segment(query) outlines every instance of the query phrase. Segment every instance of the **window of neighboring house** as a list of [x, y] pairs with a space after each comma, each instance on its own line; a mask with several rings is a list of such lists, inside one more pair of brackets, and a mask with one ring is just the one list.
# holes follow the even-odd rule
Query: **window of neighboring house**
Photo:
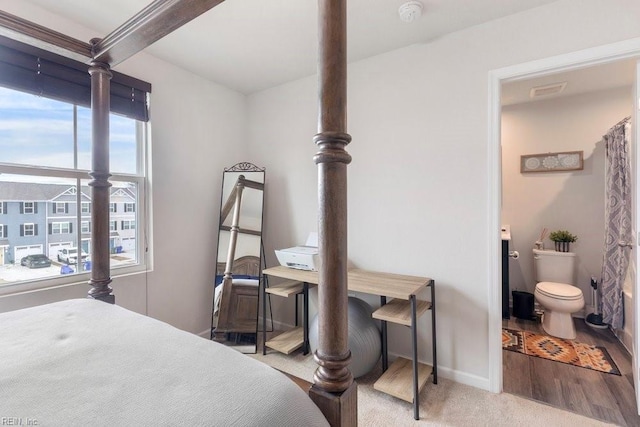
[[117, 221], [110, 221], [110, 231], [117, 231]]
[[109, 206], [109, 212], [112, 213], [116, 213], [117, 211], [117, 207], [116, 203], [110, 203]]
[[[12, 42], [10, 48], [0, 37], [0, 152], [0, 200], [8, 200], [10, 195], [18, 194], [24, 200], [16, 202], [21, 214], [37, 214], [40, 208], [43, 214], [24, 221], [24, 217], [8, 215], [2, 218], [2, 223], [12, 229], [20, 230], [20, 236], [30, 236], [28, 245], [41, 247], [42, 252], [53, 260], [62, 248], [89, 246], [93, 244], [86, 234], [91, 232], [91, 222], [86, 220], [92, 209], [89, 173], [92, 167], [91, 92], [87, 64], [60, 57], [50, 52], [40, 52], [36, 48]], [[136, 216], [139, 226], [134, 233], [136, 239], [145, 240], [146, 208], [148, 110], [149, 84], [112, 70], [109, 124], [109, 154], [111, 194], [123, 194], [145, 214]], [[74, 273], [62, 275], [53, 268], [49, 277], [43, 277], [44, 270], [21, 269], [20, 275], [8, 275], [0, 268], [0, 296], [4, 285], [24, 281], [33, 281], [29, 288], [53, 286], [78, 280]], [[140, 247], [128, 254], [127, 259], [111, 266], [114, 271], [122, 268], [122, 273], [141, 271], [145, 268], [145, 254]], [[64, 214], [67, 221], [50, 222], [49, 216]], [[9, 241], [8, 253], [15, 253], [14, 245], [26, 243], [16, 238], [17, 242]], [[110, 228], [115, 229], [118, 218], [110, 218]], [[114, 202], [109, 207], [109, 212], [116, 213], [116, 206]], [[6, 204], [0, 203], [1, 213], [6, 213]], [[13, 210], [13, 203], [9, 201], [9, 208]]]
[[70, 222], [55, 222], [51, 223], [51, 230], [50, 234], [68, 234], [72, 232], [72, 226]]
[[27, 214], [33, 214], [37, 213], [37, 206], [35, 202], [23, 202], [21, 206], [22, 206], [22, 212], [20, 213]]
[[0, 238], [6, 238], [8, 237], [7, 233], [8, 229], [8, 226], [6, 225], [0, 224]]
[[121, 229], [124, 230], [131, 230], [135, 229], [135, 221], [133, 220], [125, 220], [121, 221]]
[[54, 205], [54, 213], [59, 214], [63, 214], [68, 212], [68, 207], [67, 203], [61, 202], [55, 202]]
[[24, 223], [26, 224], [21, 224], [20, 229], [21, 227], [21, 231], [20, 235], [23, 236], [37, 236], [38, 225], [33, 223]]
[[0, 201], [0, 214], [6, 214], [7, 212], [7, 202], [4, 202]]
[[124, 212], [126, 213], [135, 212], [135, 204], [133, 203], [125, 203], [124, 206]]

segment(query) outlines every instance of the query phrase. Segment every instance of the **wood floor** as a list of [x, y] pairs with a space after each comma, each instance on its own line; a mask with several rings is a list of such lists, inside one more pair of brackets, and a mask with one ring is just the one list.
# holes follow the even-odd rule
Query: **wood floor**
[[[577, 334], [576, 341], [592, 345], [605, 347], [620, 370], [621, 376], [613, 375], [509, 351], [503, 350], [503, 388], [505, 392], [542, 402], [596, 419], [613, 423], [622, 426], [640, 426], [640, 418], [637, 414], [632, 374], [631, 356], [609, 330], [595, 330], [587, 326], [582, 319], [575, 318]], [[540, 333], [544, 333], [539, 322], [513, 318], [503, 321], [503, 327]]]

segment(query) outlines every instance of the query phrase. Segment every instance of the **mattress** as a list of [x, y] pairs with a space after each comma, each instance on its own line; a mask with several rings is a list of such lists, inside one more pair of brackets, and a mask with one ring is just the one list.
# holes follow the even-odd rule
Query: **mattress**
[[327, 421], [305, 392], [284, 375], [268, 366], [222, 345], [180, 330], [162, 322], [103, 302], [87, 299], [77, 299], [0, 314], [0, 414], [4, 417], [11, 417], [25, 425], [32, 420], [39, 426], [122, 426], [127, 425], [164, 426], [328, 426]]

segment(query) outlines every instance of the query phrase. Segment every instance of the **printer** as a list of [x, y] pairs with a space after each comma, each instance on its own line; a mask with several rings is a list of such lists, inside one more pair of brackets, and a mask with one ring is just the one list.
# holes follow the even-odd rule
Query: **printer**
[[303, 270], [317, 271], [319, 267], [318, 242], [318, 238], [317, 233], [313, 232], [309, 234], [309, 235], [304, 245], [285, 249], [275, 250], [276, 257], [281, 265], [286, 267]]

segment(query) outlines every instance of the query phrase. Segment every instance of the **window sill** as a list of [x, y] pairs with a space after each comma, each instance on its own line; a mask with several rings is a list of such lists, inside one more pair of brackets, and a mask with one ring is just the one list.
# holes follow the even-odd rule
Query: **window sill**
[[[87, 292], [90, 288], [88, 284], [90, 277], [90, 272], [69, 275], [64, 275], [60, 277], [53, 277], [12, 283], [8, 283], [0, 285], [0, 297], [13, 295], [49, 289], [71, 286], [75, 286], [81, 284], [87, 286]], [[117, 268], [111, 270], [111, 276], [112, 280], [121, 277], [145, 273], [151, 271], [146, 265], [137, 265]]]

